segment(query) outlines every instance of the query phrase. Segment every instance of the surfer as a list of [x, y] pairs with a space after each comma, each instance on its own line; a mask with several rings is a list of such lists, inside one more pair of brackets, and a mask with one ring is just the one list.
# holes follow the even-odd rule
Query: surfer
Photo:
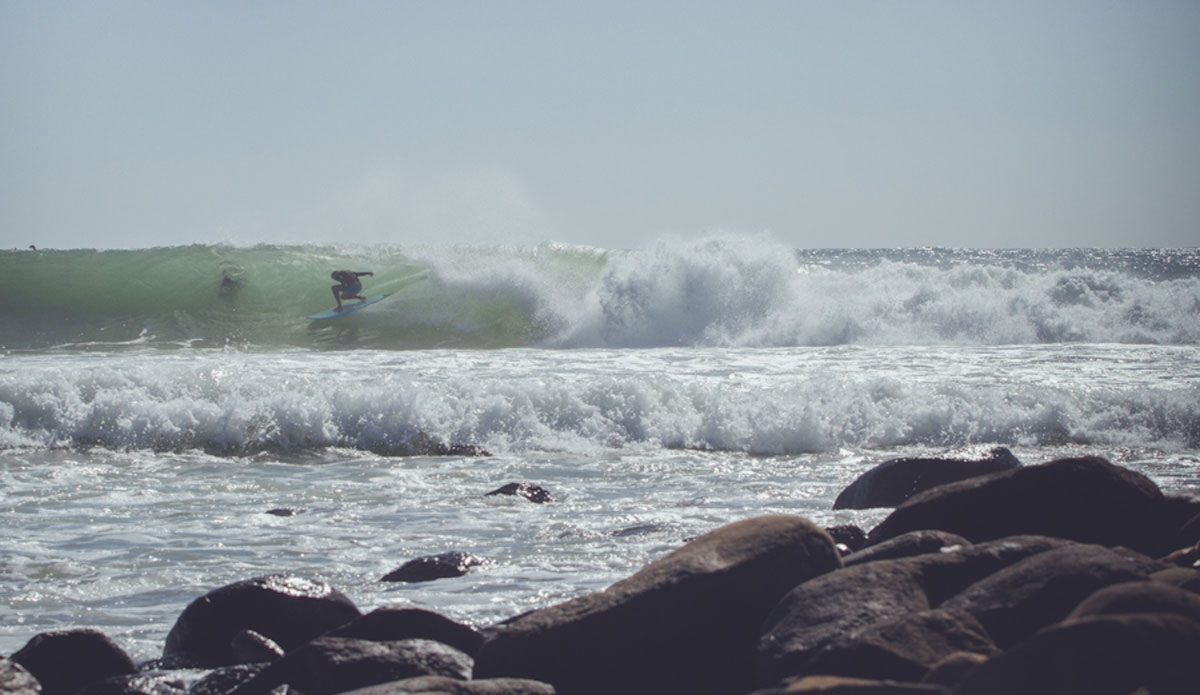
[[344, 270], [338, 270], [331, 273], [331, 278], [340, 283], [331, 287], [337, 303], [337, 310], [341, 311], [343, 299], [357, 299], [363, 302], [366, 298], [360, 295], [362, 288], [360, 277], [365, 276], [373, 276], [373, 271], [359, 272]]

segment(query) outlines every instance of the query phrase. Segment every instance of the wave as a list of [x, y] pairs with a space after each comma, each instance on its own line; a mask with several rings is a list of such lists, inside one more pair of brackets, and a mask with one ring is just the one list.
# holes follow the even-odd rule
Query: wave
[[[842, 448], [937, 447], [998, 443], [1013, 446], [1092, 445], [1196, 449], [1200, 444], [1200, 399], [1193, 348], [1098, 346], [1085, 348], [1049, 348], [826, 348], [796, 356], [792, 351], [662, 350], [639, 357], [622, 351], [513, 351], [493, 359], [451, 351], [429, 351], [409, 356], [387, 351], [367, 351], [349, 361], [310, 351], [164, 353], [149, 360], [138, 354], [21, 357], [23, 367], [0, 379], [0, 450], [101, 447], [116, 450], [202, 450], [219, 455], [302, 452], [342, 447], [392, 455], [554, 452], [588, 453], [641, 447], [733, 451], [762, 455], [818, 453]], [[1105, 376], [1075, 383], [1090, 368]]]
[[[639, 250], [609, 250], [549, 243], [533, 246], [189, 246], [137, 250], [0, 252], [0, 348], [11, 350], [112, 348], [121, 345], [412, 349], [417, 348], [751, 346], [785, 346], [955, 344], [984, 345], [1078, 342], [1191, 345], [1200, 341], [1200, 253], [1195, 249], [1155, 250], [794, 250], [766, 237], [715, 236], [710, 238], [663, 240]], [[367, 292], [400, 291], [378, 307], [335, 321], [313, 324], [302, 317], [332, 305], [330, 271], [343, 268], [376, 272], [366, 283]]]

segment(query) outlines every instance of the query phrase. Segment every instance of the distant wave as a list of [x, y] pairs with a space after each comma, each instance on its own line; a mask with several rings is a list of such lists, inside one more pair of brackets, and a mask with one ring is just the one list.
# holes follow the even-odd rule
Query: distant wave
[[[418, 348], [752, 346], [960, 344], [981, 345], [1086, 342], [1193, 344], [1200, 342], [1200, 253], [1195, 249], [1161, 250], [794, 250], [765, 237], [716, 236], [702, 239], [662, 241], [640, 250], [618, 251], [549, 243], [535, 246], [351, 247], [317, 246], [196, 246], [110, 251], [0, 252], [0, 349], [108, 349], [120, 345], [414, 349]], [[315, 325], [302, 317], [332, 305], [330, 271], [342, 268], [375, 271], [366, 289], [385, 292], [410, 282], [393, 299], [346, 319]]]

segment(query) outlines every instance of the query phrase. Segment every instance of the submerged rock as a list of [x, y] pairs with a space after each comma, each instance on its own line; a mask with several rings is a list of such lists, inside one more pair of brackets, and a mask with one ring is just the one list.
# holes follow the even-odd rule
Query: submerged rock
[[418, 582], [431, 581], [436, 579], [462, 576], [468, 573], [469, 568], [483, 564], [482, 559], [469, 553], [458, 551], [452, 551], [436, 555], [417, 558], [407, 562], [382, 577], [380, 581], [389, 582]]
[[239, 661], [233, 645], [235, 636], [244, 630], [251, 630], [288, 650], [362, 615], [347, 597], [325, 583], [291, 575], [270, 575], [238, 582], [216, 589], [193, 601], [179, 617], [167, 637], [164, 649], [164, 661], [211, 668], [235, 664]]
[[546, 503], [554, 501], [553, 496], [544, 488], [535, 484], [522, 482], [512, 482], [485, 494], [485, 496], [495, 496], [499, 495], [518, 496], [535, 503]]
[[834, 503], [833, 509], [859, 509], [897, 506], [920, 492], [942, 485], [982, 475], [1019, 468], [1022, 464], [1006, 447], [995, 447], [986, 458], [974, 460], [943, 458], [900, 458], [884, 461], [861, 475], [839, 494]]
[[605, 590], [519, 616], [494, 628], [479, 652], [474, 675], [480, 678], [508, 676], [527, 678], [552, 684], [561, 692], [572, 695], [687, 693], [695, 695], [748, 692], [752, 685], [753, 646], [762, 620], [777, 600], [793, 586], [842, 566], [840, 557], [829, 534], [801, 517], [779, 515], [749, 519], [724, 526], [693, 541]]

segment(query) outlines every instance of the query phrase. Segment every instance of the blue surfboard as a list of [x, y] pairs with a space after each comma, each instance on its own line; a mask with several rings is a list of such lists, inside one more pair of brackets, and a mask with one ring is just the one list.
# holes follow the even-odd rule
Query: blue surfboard
[[369, 297], [363, 301], [359, 302], [354, 300], [344, 303], [341, 310], [335, 309], [331, 309], [305, 317], [311, 320], [320, 320], [336, 318], [350, 314], [380, 301], [391, 295], [393, 293], [386, 293]]

